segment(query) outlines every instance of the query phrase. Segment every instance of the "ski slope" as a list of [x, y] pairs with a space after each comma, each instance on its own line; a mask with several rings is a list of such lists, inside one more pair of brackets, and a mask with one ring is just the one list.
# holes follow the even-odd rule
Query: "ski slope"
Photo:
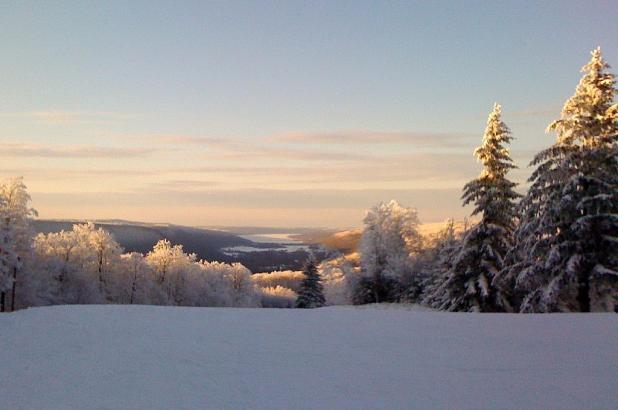
[[62, 306], [30, 309], [0, 316], [0, 407], [6, 409], [322, 409], [498, 408], [615, 409], [618, 402], [618, 314], [515, 315], [442, 313], [384, 306], [359, 308], [333, 307], [311, 310], [149, 307], [145, 306]]

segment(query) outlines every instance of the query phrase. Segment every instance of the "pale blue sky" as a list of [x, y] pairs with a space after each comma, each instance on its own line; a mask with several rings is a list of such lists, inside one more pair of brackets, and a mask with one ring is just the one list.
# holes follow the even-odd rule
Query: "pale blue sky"
[[591, 50], [599, 44], [608, 62], [618, 66], [618, 4], [610, 1], [478, 2], [364, 2], [360, 1], [296, 2], [187, 2], [64, 2], [0, 2], [0, 154], [3, 159], [2, 174], [23, 174], [42, 217], [111, 217], [196, 224], [352, 226], [360, 224], [364, 210], [376, 201], [396, 198], [419, 209], [420, 219], [428, 222], [466, 215], [458, 200], [460, 186], [479, 172], [470, 151], [480, 142], [487, 115], [495, 100], [504, 105], [504, 119], [514, 132], [513, 155], [522, 168], [513, 178], [525, 180], [530, 154], [554, 140], [543, 132], [573, 90]]

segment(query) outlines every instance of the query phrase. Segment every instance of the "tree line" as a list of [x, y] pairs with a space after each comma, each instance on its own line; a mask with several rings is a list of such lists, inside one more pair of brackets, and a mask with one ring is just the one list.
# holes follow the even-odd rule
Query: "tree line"
[[[308, 273], [290, 271], [255, 274], [241, 264], [199, 260], [195, 254], [186, 253], [181, 245], [162, 239], [146, 254], [135, 252], [126, 253], [109, 232], [91, 222], [74, 224], [71, 230], [56, 232], [35, 234], [30, 222], [37, 212], [30, 207], [31, 199], [22, 178], [11, 178], [0, 183], [0, 303], [0, 311], [5, 312], [27, 307], [66, 304], [137, 304], [179, 306], [262, 307], [292, 308], [298, 305], [302, 307], [316, 307], [310, 294], [303, 294], [303, 279], [310, 275], [309, 282], [324, 289], [330, 304], [347, 303], [347, 284], [343, 270], [351, 271], [348, 263], [337, 258], [322, 262], [318, 275], [315, 260], [310, 259], [307, 264]], [[319, 305], [325, 304], [325, 296], [318, 296]]]
[[361, 274], [353, 295], [355, 303], [410, 301], [419, 302], [441, 310], [456, 311], [505, 312], [613, 311], [618, 308], [618, 106], [614, 102], [616, 81], [598, 47], [582, 70], [583, 74], [574, 94], [564, 105], [560, 118], [550, 124], [547, 130], [556, 134], [556, 143], [536, 154], [530, 165], [535, 168], [529, 180], [529, 188], [523, 197], [516, 190], [517, 184], [508, 179], [508, 174], [515, 166], [510, 156], [508, 146], [512, 138], [509, 128], [502, 120], [501, 107], [496, 104], [489, 115], [482, 143], [473, 153], [484, 166], [480, 176], [465, 184], [461, 202], [474, 205], [472, 215], [479, 218], [478, 222], [459, 231], [452, 222], [429, 243], [418, 232], [418, 218], [415, 210], [403, 207], [394, 201], [374, 207], [367, 215], [361, 243]]

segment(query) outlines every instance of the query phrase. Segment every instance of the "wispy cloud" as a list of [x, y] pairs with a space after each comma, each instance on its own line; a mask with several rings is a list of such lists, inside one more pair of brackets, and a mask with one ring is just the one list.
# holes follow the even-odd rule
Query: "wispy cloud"
[[130, 139], [144, 143], [170, 145], [166, 150], [174, 150], [186, 148], [192, 150], [205, 149], [204, 159], [220, 162], [243, 160], [304, 161], [357, 161], [374, 159], [373, 155], [361, 153], [347, 152], [339, 152], [331, 149], [327, 150], [319, 150], [303, 147], [286, 147], [272, 141], [257, 141], [208, 137], [201, 137], [177, 135], [154, 135], [116, 136], [112, 135], [110, 138], [126, 140]]
[[226, 143], [226, 140], [221, 138], [192, 136], [184, 135], [177, 135], [171, 134], [167, 135], [163, 134], [140, 134], [136, 135], [126, 134], [113, 134], [111, 135], [106, 135], [107, 138], [123, 141], [130, 140], [142, 143], [169, 145], [190, 145], [194, 146], [199, 145], [213, 145]]
[[[369, 160], [380, 157], [369, 149], [376, 144], [388, 150], [388, 145], [404, 145], [409, 148], [438, 149], [448, 148], [455, 149], [472, 146], [480, 136], [460, 133], [385, 132], [356, 131], [318, 133], [300, 132], [284, 133], [258, 139], [223, 138], [179, 135], [154, 135], [110, 136], [112, 138], [132, 139], [136, 141], [168, 145], [178, 149], [193, 147], [199, 147], [209, 150], [207, 158], [211, 160], [230, 160], [245, 158], [249, 155], [253, 158], [271, 158], [275, 160], [332, 161]], [[365, 147], [365, 152], [361, 149], [350, 150], [349, 146]], [[329, 145], [329, 149], [319, 149], [324, 145]]]
[[352, 161], [363, 161], [376, 159], [374, 155], [361, 153], [328, 151], [307, 149], [300, 149], [252, 144], [225, 143], [213, 146], [217, 150], [211, 154], [207, 155], [207, 158], [213, 160], [226, 160], [257, 159], [279, 161], [325, 161], [330, 162], [335, 161], [339, 162]]
[[62, 158], [117, 158], [140, 157], [146, 156], [154, 151], [153, 149], [139, 148], [125, 148], [92, 146], [54, 146], [38, 144], [26, 143], [0, 142], [0, 156], [5, 157]]
[[156, 136], [146, 137], [144, 138], [156, 143], [169, 144], [180, 144], [201, 145], [205, 145], [220, 144], [226, 141], [220, 138], [202, 137], [187, 136], [177, 135], [154, 135]]
[[28, 180], [47, 180], [69, 179], [73, 180], [80, 179], [97, 179], [100, 181], [109, 178], [145, 177], [152, 176], [156, 177], [162, 174], [158, 171], [154, 171], [133, 169], [70, 169], [23, 167], [0, 167], [0, 175], [7, 176], [23, 176], [28, 178]]
[[272, 136], [268, 140], [272, 142], [289, 143], [314, 144], [339, 144], [343, 145], [354, 144], [407, 144], [419, 146], [444, 147], [445, 146], [460, 146], [465, 145], [470, 138], [475, 137], [467, 134], [445, 133], [400, 132], [390, 132], [384, 131], [380, 132], [364, 131], [341, 131], [339, 132], [309, 133], [305, 132], [285, 133]]
[[107, 111], [77, 111], [55, 110], [36, 110], [38, 111], [18, 112], [0, 112], [0, 117], [20, 117], [30, 119], [39, 123], [50, 125], [63, 125], [86, 124], [95, 124], [124, 121], [132, 117], [130, 115]]
[[[403, 181], [421, 178], [438, 177], [442, 178], [465, 177], [477, 175], [479, 166], [470, 154], [450, 153], [439, 154], [431, 153], [418, 153], [416, 154], [397, 154], [381, 158], [384, 161], [355, 161], [338, 164], [330, 164], [326, 167], [321, 167], [310, 164], [301, 165], [293, 164], [262, 166], [240, 166], [227, 164], [178, 168], [169, 168], [168, 172], [180, 174], [196, 174], [237, 176], [241, 178], [261, 178], [272, 177], [273, 181], [294, 178], [305, 178], [312, 181], [384, 181]], [[450, 167], [443, 167], [446, 162]]]
[[[249, 207], [283, 207], [304, 208], [323, 207], [366, 208], [386, 198], [400, 198], [412, 206], [419, 201], [407, 199], [411, 196], [429, 192], [442, 193], [449, 193], [455, 197], [455, 202], [459, 204], [460, 189], [292, 189], [240, 189], [212, 190], [198, 190], [183, 196], [159, 196], [157, 191], [146, 191], [139, 187], [129, 190], [125, 190], [98, 192], [34, 192], [38, 195], [44, 195], [50, 197], [56, 197], [59, 201], [63, 201], [63, 195], [92, 199], [94, 201], [124, 199], [133, 203], [135, 198], [142, 198], [144, 203], [187, 204], [201, 204], [205, 206], [223, 206], [227, 205]], [[426, 201], [427, 206], [432, 206], [431, 201]], [[128, 202], [118, 201], [123, 204]]]
[[140, 188], [140, 190], [151, 192], [184, 192], [201, 191], [205, 189], [219, 185], [222, 183], [215, 181], [193, 180], [169, 180], [167, 181], [161, 181], [150, 183]]

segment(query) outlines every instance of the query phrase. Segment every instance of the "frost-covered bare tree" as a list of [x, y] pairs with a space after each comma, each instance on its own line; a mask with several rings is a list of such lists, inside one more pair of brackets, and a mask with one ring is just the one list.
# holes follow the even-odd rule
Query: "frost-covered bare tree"
[[422, 237], [418, 231], [419, 220], [415, 209], [401, 206], [397, 201], [393, 200], [388, 203], [380, 203], [368, 211], [364, 221], [365, 225], [360, 244], [361, 262], [361, 276], [357, 284], [354, 294], [354, 300], [356, 304], [368, 303], [391, 302], [398, 300], [402, 287], [413, 280], [410, 266], [411, 260], [420, 250], [422, 246]]
[[[84, 293], [80, 281], [81, 277], [78, 273], [76, 263], [78, 256], [78, 243], [73, 231], [64, 231], [46, 234], [37, 234], [34, 244], [38, 270], [39, 287], [37, 296], [40, 301], [36, 304], [53, 304], [78, 303], [80, 294]], [[87, 286], [87, 282], [82, 285]]]
[[83, 267], [90, 271], [89, 276], [97, 278], [100, 293], [109, 301], [113, 300], [114, 296], [109, 282], [112, 275], [119, 270], [120, 266], [121, 257], [123, 250], [110, 233], [100, 227], [96, 228], [92, 222], [87, 223], [74, 226], [74, 231], [80, 242], [83, 256], [88, 255], [87, 264]]
[[70, 304], [79, 303], [101, 303], [114, 300], [112, 278], [121, 267], [121, 257], [122, 249], [109, 233], [91, 223], [73, 225], [73, 230], [46, 234], [40, 234], [35, 238], [34, 247], [38, 265], [39, 274], [44, 280], [39, 279], [43, 288], [38, 289], [44, 299], [48, 304], [66, 303]]
[[[12, 265], [15, 259], [14, 250], [14, 244], [12, 243], [12, 239], [8, 232], [4, 230], [0, 230], [0, 312], [4, 312], [6, 308], [6, 294], [11, 288], [13, 280], [12, 276], [13, 272]], [[5, 199], [0, 196], [0, 206], [5, 207]]]
[[173, 245], [167, 240], [161, 240], [153, 246], [153, 250], [146, 255], [146, 261], [153, 270], [158, 281], [162, 289], [164, 289], [171, 304], [178, 305], [183, 305], [186, 303], [185, 298], [188, 290], [187, 281], [192, 269], [196, 268], [192, 266], [196, 261], [196, 256], [193, 254], [188, 255], [183, 250], [182, 245]]
[[530, 165], [537, 166], [530, 179], [531, 186], [521, 205], [521, 223], [516, 235], [517, 245], [513, 264], [504, 273], [505, 281], [513, 281], [525, 295], [520, 310], [526, 312], [613, 310], [618, 300], [618, 106], [614, 103], [616, 81], [598, 47], [582, 70], [584, 74], [573, 96], [566, 101], [559, 119], [550, 124], [548, 131], [556, 132], [557, 139], [553, 146], [538, 153]]
[[17, 296], [18, 277], [24, 268], [31, 263], [33, 230], [30, 225], [30, 219], [36, 215], [36, 211], [30, 207], [31, 199], [22, 178], [10, 178], [0, 183], [0, 234], [1, 238], [0, 251], [1, 258], [0, 269], [0, 311], [4, 311], [7, 304], [7, 295], [10, 291], [10, 309], [15, 311]]
[[31, 300], [33, 305], [106, 303], [193, 306], [231, 306], [254, 307], [260, 306], [260, 293], [251, 278], [251, 272], [241, 264], [229, 264], [218, 262], [196, 261], [195, 255], [185, 253], [181, 247], [163, 239], [155, 245], [152, 251], [145, 256], [139, 253], [120, 254], [120, 248], [111, 235], [90, 224], [74, 225], [73, 230], [38, 235], [34, 243], [37, 265], [36, 274], [38, 286]]
[[442, 309], [453, 311], [499, 311], [505, 309], [503, 300], [492, 286], [492, 281], [496, 275], [504, 266], [504, 257], [512, 245], [512, 232], [515, 220], [515, 202], [520, 195], [514, 189], [516, 185], [507, 178], [507, 173], [515, 167], [509, 153], [508, 146], [512, 138], [509, 130], [501, 118], [501, 107], [496, 103], [488, 118], [482, 145], [475, 150], [474, 154], [483, 165], [481, 175], [464, 186], [463, 205], [474, 204], [473, 215], [481, 215], [481, 220], [465, 233], [461, 246], [456, 252], [453, 264], [444, 281], [437, 289], [432, 297]]
[[136, 252], [132, 252], [127, 254], [123, 254], [121, 259], [123, 265], [122, 270], [124, 274], [115, 281], [118, 283], [117, 288], [117, 292], [119, 299], [123, 299], [125, 303], [132, 304], [148, 303], [148, 284], [151, 273], [148, 266], [145, 261], [143, 254]]
[[112, 273], [108, 282], [108, 293], [113, 303], [130, 304], [138, 304], [163, 305], [167, 304], [167, 296], [159, 285], [152, 268], [147, 264], [143, 254], [136, 252], [121, 255], [121, 263]]
[[340, 255], [327, 259], [321, 262], [318, 266], [318, 271], [322, 279], [325, 301], [325, 305], [348, 305], [352, 303], [352, 295], [353, 287], [356, 282], [356, 276], [352, 264], [343, 255]]
[[251, 307], [259, 306], [260, 295], [254, 283], [251, 279], [251, 272], [245, 267], [239, 263], [229, 264], [218, 262], [196, 261], [196, 254], [186, 254], [181, 245], [172, 245], [168, 240], [161, 240], [156, 244], [151, 252], [146, 255], [145, 259], [153, 274], [153, 280], [166, 296], [169, 304], [181, 306], [228, 306]]
[[216, 262], [217, 263], [207, 263], [202, 265], [206, 270], [208, 276], [208, 269], [217, 268], [223, 273], [223, 278], [225, 285], [225, 290], [220, 292], [228, 297], [225, 305], [229, 306], [244, 307], [252, 307], [259, 306], [259, 296], [255, 285], [251, 278], [251, 271], [239, 263], [228, 264]]

